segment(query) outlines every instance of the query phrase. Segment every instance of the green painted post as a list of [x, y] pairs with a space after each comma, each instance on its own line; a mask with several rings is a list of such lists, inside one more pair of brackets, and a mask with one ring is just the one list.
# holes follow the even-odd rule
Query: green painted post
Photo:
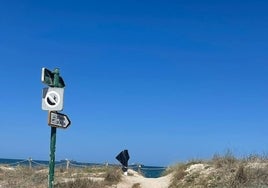
[[53, 188], [54, 186], [54, 172], [55, 162], [55, 158], [56, 142], [56, 134], [57, 128], [55, 127], [51, 127], [51, 131], [50, 146], [50, 154], [49, 171], [49, 188]]
[[[49, 171], [49, 188], [53, 188], [54, 186], [54, 175], [55, 159], [56, 141], [56, 134], [57, 128], [55, 127], [51, 127], [50, 147], [50, 154]], [[59, 87], [59, 69], [56, 68], [53, 72], [54, 74], [54, 81], [53, 86], [55, 87]]]

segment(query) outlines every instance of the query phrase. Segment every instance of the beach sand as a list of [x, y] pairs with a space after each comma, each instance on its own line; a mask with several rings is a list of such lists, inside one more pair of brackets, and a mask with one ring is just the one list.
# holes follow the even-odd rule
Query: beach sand
[[162, 177], [156, 178], [146, 178], [139, 174], [137, 172], [130, 169], [128, 170], [129, 174], [128, 176], [123, 175], [121, 182], [117, 184], [117, 188], [133, 188], [131, 187], [135, 184], [139, 184], [140, 186], [140, 188], [168, 188], [171, 178], [171, 174]]

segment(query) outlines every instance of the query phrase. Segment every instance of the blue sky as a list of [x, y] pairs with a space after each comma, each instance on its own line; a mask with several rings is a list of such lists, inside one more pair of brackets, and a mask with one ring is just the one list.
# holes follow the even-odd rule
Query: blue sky
[[67, 130], [57, 129], [56, 160], [67, 158], [85, 162], [104, 162], [117, 163], [115, 157], [122, 149], [128, 149], [130, 154], [130, 163], [141, 163], [151, 165], [168, 165], [195, 158], [209, 159], [216, 153], [223, 153], [229, 149], [237, 156], [245, 156], [249, 154], [266, 154], [268, 150], [268, 73], [268, 3], [264, 1], [209, 1], [179, 0], [173, 1], [82, 1], [0, 1], [0, 58], [1, 72], [0, 77], [1, 89], [0, 158], [28, 158], [49, 160], [50, 128], [47, 124], [47, 112], [41, 109], [41, 93], [45, 85], [41, 83], [41, 68], [46, 67], [51, 70], [58, 67], [66, 84], [64, 98], [64, 113], [70, 117], [72, 124]]

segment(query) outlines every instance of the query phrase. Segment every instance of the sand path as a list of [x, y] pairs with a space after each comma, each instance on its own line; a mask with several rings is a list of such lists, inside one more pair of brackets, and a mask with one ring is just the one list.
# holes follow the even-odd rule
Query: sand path
[[171, 175], [169, 175], [157, 178], [146, 178], [142, 176], [136, 172], [131, 170], [129, 170], [129, 173], [134, 175], [124, 176], [123, 176], [122, 180], [117, 186], [117, 188], [133, 188], [131, 187], [135, 184], [140, 184], [140, 188], [168, 188], [168, 187], [170, 183]]

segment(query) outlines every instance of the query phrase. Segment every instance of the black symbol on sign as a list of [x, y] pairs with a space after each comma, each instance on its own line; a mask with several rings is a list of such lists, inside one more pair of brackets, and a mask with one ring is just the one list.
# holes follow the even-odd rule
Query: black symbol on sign
[[54, 96], [48, 95], [47, 99], [47, 103], [52, 106], [56, 105], [57, 103], [57, 98], [54, 94]]

